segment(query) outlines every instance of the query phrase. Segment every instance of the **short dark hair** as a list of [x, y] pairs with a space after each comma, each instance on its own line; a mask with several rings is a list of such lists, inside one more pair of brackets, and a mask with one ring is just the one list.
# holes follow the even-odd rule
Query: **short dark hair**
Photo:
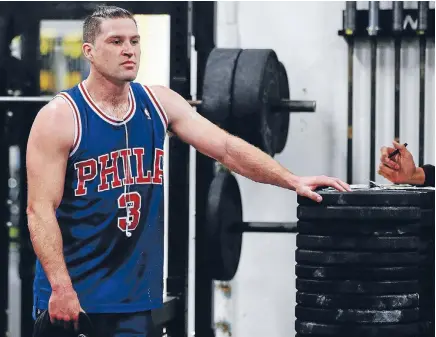
[[103, 19], [128, 18], [132, 19], [137, 25], [136, 21], [134, 18], [132, 13], [122, 8], [114, 6], [98, 6], [94, 12], [85, 19], [83, 27], [83, 42], [90, 43], [94, 43], [96, 37], [100, 32], [100, 24]]

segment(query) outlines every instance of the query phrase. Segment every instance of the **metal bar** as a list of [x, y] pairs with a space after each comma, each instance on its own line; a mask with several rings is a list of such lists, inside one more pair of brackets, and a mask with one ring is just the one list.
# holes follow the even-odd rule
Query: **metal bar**
[[370, 87], [371, 85], [370, 107], [370, 111], [371, 115], [370, 119], [370, 180], [375, 181], [376, 151], [376, 104], [376, 70], [377, 58], [376, 60], [377, 52], [377, 33], [379, 29], [379, 1], [371, 1], [369, 5], [369, 18], [368, 33], [370, 36], [371, 60], [371, 64], [370, 68], [371, 74], [371, 80]]
[[9, 228], [7, 224], [10, 219], [10, 214], [9, 207], [7, 202], [9, 195], [8, 179], [10, 175], [9, 168], [9, 144], [6, 130], [7, 118], [6, 114], [0, 115], [0, 157], [2, 158], [0, 168], [0, 262], [1, 260], [0, 277], [0, 336], [8, 336], [8, 300], [9, 288], [8, 283], [9, 267]]
[[0, 96], [0, 103], [37, 103], [39, 102], [46, 103], [53, 99], [53, 96]]
[[396, 37], [394, 41], [394, 69], [395, 67], [394, 74], [394, 120], [395, 118], [394, 125], [394, 138], [396, 142], [400, 142], [400, 76], [401, 70], [400, 72], [401, 56], [401, 37]]
[[375, 37], [372, 37], [370, 42], [371, 48], [371, 63], [370, 68], [371, 76], [370, 101], [370, 180], [375, 181], [376, 150], [376, 129], [375, 131], [376, 125], [376, 68], [377, 42]]
[[428, 2], [420, 1], [418, 5], [418, 25], [419, 45], [419, 62], [420, 66], [419, 91], [419, 166], [424, 165], [425, 143], [425, 71], [426, 49], [426, 39], [425, 34], [428, 25], [427, 21], [428, 13]]
[[[167, 324], [167, 335], [172, 336], [186, 336], [187, 327], [185, 317], [187, 309], [187, 292], [189, 245], [189, 146], [181, 141], [178, 137], [170, 137], [169, 142], [168, 173], [168, 204], [170, 208], [168, 214], [168, 254], [167, 296], [177, 297], [179, 299], [175, 304], [175, 311], [174, 319]], [[190, 98], [190, 71], [188, 23], [188, 2], [172, 2], [172, 12], [170, 16], [170, 88], [183, 97]]]
[[353, 70], [354, 48], [354, 39], [350, 35], [348, 43], [348, 97], [347, 101], [348, 118], [347, 141], [347, 183], [352, 185], [353, 179]]
[[[207, 262], [205, 252], [210, 247], [205, 247], [206, 237], [206, 205], [208, 192], [210, 184], [214, 176], [214, 168], [215, 162], [210, 157], [206, 156], [199, 152], [195, 152], [195, 158], [196, 162], [195, 179], [196, 198], [195, 205], [195, 220], [196, 224], [195, 229], [195, 296], [194, 323], [193, 331], [189, 331], [188, 336], [192, 336], [215, 337], [213, 317], [214, 305], [213, 281], [209, 271], [210, 267]], [[213, 2], [194, 1], [193, 30], [195, 37], [195, 48], [197, 52], [197, 98], [201, 99], [202, 94], [204, 75], [208, 57], [210, 52], [216, 45], [216, 8], [217, 4]]]
[[[35, 115], [30, 113], [20, 119], [20, 131], [23, 136], [19, 138], [20, 158], [20, 186], [19, 191], [20, 195], [19, 204], [20, 254], [19, 271], [21, 282], [21, 317], [20, 327], [21, 336], [31, 336], [33, 332], [33, 327], [34, 321], [32, 316], [33, 302], [33, 293], [34, 271], [36, 256], [31, 243], [26, 211], [27, 205], [26, 155], [27, 145], [27, 136], [30, 132]], [[29, 77], [29, 82], [23, 86], [22, 95], [32, 96], [36, 96], [40, 95], [40, 85], [39, 81], [40, 67], [39, 57], [40, 25], [38, 19], [30, 16], [25, 23], [21, 37], [21, 59], [27, 70]]]
[[394, 128], [394, 137], [395, 141], [400, 142], [400, 78], [401, 70], [400, 72], [401, 60], [401, 37], [403, 18], [403, 1], [397, 1], [393, 3], [393, 16], [392, 29], [395, 35], [394, 42], [394, 96], [394, 113], [395, 117]]
[[344, 30], [347, 37], [348, 47], [348, 89], [347, 108], [348, 112], [347, 147], [347, 181], [350, 185], [353, 180], [353, 133], [353, 77], [354, 45], [354, 34], [356, 27], [356, 1], [350, 1], [346, 3], [346, 8], [344, 20], [345, 24]]
[[279, 104], [275, 107], [274, 108], [278, 112], [315, 112], [316, 110], [316, 101], [294, 100], [282, 99]]
[[[285, 113], [294, 112], [315, 112], [316, 108], [316, 101], [292, 100], [282, 99], [280, 104], [273, 108], [277, 109], [277, 112], [287, 112]], [[54, 96], [42, 96], [38, 97], [32, 96], [0, 96], [0, 103], [37, 103], [39, 102], [44, 103], [48, 103]], [[187, 101], [191, 106], [196, 107], [201, 106], [202, 102], [201, 100], [192, 100], [188, 99]]]
[[256, 222], [245, 222], [239, 223], [234, 225], [235, 230], [238, 231], [256, 233], [297, 233], [297, 223], [295, 222], [290, 223]]

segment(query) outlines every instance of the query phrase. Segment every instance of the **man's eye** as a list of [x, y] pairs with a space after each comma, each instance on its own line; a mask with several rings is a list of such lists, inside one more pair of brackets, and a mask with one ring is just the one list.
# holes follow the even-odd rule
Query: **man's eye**
[[135, 45], [139, 43], [139, 40], [132, 40], [132, 44]]
[[116, 44], [120, 44], [122, 42], [119, 40], [113, 40], [112, 43]]

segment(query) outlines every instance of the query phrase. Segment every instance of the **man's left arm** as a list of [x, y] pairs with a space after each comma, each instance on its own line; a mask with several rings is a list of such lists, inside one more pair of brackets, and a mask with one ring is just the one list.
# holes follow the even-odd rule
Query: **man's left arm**
[[167, 88], [155, 85], [152, 89], [158, 97], [166, 112], [172, 132], [185, 142], [193, 146], [200, 152], [220, 162], [230, 170], [259, 183], [269, 184], [292, 190], [296, 190], [298, 194], [307, 196], [317, 201], [321, 201], [320, 196], [312, 190], [319, 186], [331, 186], [341, 191], [349, 190], [349, 186], [338, 179], [323, 176], [315, 177], [300, 177], [293, 174], [264, 152], [245, 141], [224, 131], [197, 113], [184, 98], [175, 92]]

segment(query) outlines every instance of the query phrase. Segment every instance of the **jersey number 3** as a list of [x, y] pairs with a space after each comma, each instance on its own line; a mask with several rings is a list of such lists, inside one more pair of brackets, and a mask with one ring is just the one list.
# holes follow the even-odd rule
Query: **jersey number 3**
[[118, 217], [118, 228], [124, 232], [128, 232], [136, 229], [138, 225], [140, 219], [141, 211], [140, 213], [141, 203], [141, 195], [137, 192], [129, 192], [131, 193], [122, 194], [118, 199], [118, 207], [126, 210], [128, 217]]

